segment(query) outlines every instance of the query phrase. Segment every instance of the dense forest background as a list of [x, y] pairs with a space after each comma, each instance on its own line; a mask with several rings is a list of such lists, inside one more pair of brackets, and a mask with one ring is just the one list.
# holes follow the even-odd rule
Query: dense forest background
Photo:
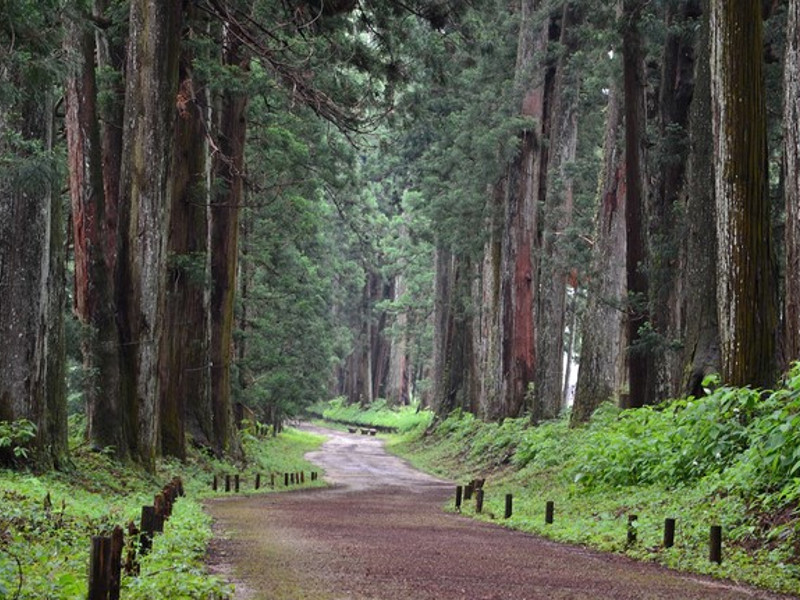
[[90, 443], [151, 468], [159, 455], [185, 456], [187, 439], [218, 454], [241, 452], [235, 425], [248, 417], [279, 424], [317, 400], [343, 395], [351, 403], [425, 404], [442, 416], [459, 409], [492, 421], [529, 414], [534, 423], [555, 418], [570, 405], [572, 424], [582, 423], [607, 399], [631, 408], [703, 391], [702, 380], [714, 372], [728, 385], [772, 387], [800, 353], [800, 79], [799, 0], [539, 0], [450, 2], [445, 0], [208, 0], [162, 3], [151, 0], [3, 0], [0, 11], [0, 421], [34, 424], [33, 459], [44, 467], [66, 460], [68, 415], [84, 415]]

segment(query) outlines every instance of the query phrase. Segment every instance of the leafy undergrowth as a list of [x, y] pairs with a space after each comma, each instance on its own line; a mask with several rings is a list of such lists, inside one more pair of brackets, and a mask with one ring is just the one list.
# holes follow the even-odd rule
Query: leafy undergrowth
[[319, 403], [307, 409], [310, 413], [331, 421], [365, 426], [390, 428], [402, 433], [408, 432], [423, 427], [428, 427], [433, 420], [433, 413], [426, 409], [420, 409], [417, 405], [403, 406], [388, 406], [385, 400], [379, 399], [372, 403], [368, 408], [364, 409], [359, 404], [347, 404], [345, 398], [339, 397], [327, 402]]
[[[268, 473], [310, 471], [312, 466], [302, 458], [304, 453], [319, 446], [321, 437], [289, 429], [274, 437], [248, 430], [242, 436], [248, 462], [235, 465], [215, 459], [195, 450], [184, 463], [172, 460], [160, 462], [154, 476], [115, 461], [104, 453], [91, 451], [77, 441], [72, 449], [70, 466], [63, 471], [38, 474], [27, 471], [0, 470], [0, 598], [26, 600], [86, 598], [90, 537], [108, 532], [115, 526], [139, 520], [142, 506], [152, 504], [154, 494], [174, 475], [182, 476], [186, 495], [177, 502], [163, 534], [156, 536], [152, 552], [142, 559], [140, 576], [123, 576], [122, 599], [127, 600], [152, 600], [158, 598], [220, 600], [232, 597], [232, 587], [206, 573], [203, 565], [207, 544], [211, 537], [210, 519], [202, 510], [202, 500], [225, 491], [213, 492], [210, 485], [213, 474], [242, 473], [243, 493], [255, 493], [252, 488], [255, 473], [262, 473], [262, 493], [270, 491]], [[324, 485], [306, 478], [306, 485]]]
[[[502, 424], [484, 423], [465, 413], [455, 413], [432, 428], [417, 428], [391, 441], [388, 447], [424, 470], [464, 482], [476, 477], [486, 477], [483, 513], [476, 515], [473, 501], [464, 503], [463, 514], [556, 539], [659, 562], [674, 568], [707, 574], [796, 594], [800, 592], [800, 369], [796, 366], [779, 389], [771, 392], [719, 387], [702, 399], [688, 398], [641, 409], [622, 411], [608, 404], [599, 409], [587, 427], [570, 430], [567, 418], [532, 427], [527, 419], [506, 419]], [[723, 526], [723, 564], [709, 563], [709, 527], [714, 524]], [[664, 518], [676, 518], [675, 546], [663, 548]], [[636, 514], [637, 542], [627, 545], [627, 530], [629, 514]], [[513, 516], [504, 520], [505, 494], [513, 494]], [[545, 502], [555, 503], [554, 523], [545, 524]]]

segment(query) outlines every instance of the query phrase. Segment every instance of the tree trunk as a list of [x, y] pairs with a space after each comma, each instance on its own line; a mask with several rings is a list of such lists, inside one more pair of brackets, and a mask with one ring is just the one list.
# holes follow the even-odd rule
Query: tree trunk
[[647, 258], [647, 242], [645, 226], [645, 156], [644, 147], [646, 134], [645, 81], [643, 58], [644, 51], [639, 25], [644, 4], [643, 0], [624, 0], [622, 17], [623, 71], [625, 107], [625, 142], [626, 218], [627, 242], [626, 265], [628, 298], [629, 394], [621, 398], [620, 404], [625, 408], [642, 406], [653, 401], [653, 392], [649, 375], [650, 360], [648, 342], [643, 337], [643, 328], [650, 322], [647, 307], [649, 284], [646, 270]]
[[117, 304], [122, 338], [123, 394], [135, 432], [130, 442], [131, 454], [148, 469], [152, 469], [159, 449], [159, 347], [163, 330], [167, 253], [167, 237], [171, 204], [170, 176], [174, 135], [175, 101], [178, 89], [178, 69], [183, 9], [180, 1], [168, 5], [152, 0], [132, 0], [130, 8], [130, 19], [123, 141], [123, 160], [120, 183], [120, 244], [118, 258]]
[[194, 95], [196, 86], [191, 69], [193, 55], [185, 49], [181, 57], [177, 100], [178, 116], [176, 121], [170, 195], [171, 201], [168, 241], [169, 258], [165, 304], [164, 337], [161, 348], [160, 369], [161, 450], [163, 454], [183, 459], [186, 454], [185, 444], [186, 430], [190, 432], [195, 443], [211, 445], [213, 427], [207, 376], [208, 353], [207, 306], [205, 295], [208, 226], [207, 219], [206, 152], [204, 114]]
[[[34, 146], [41, 155], [36, 157], [27, 150], [11, 149], [19, 161], [39, 160], [48, 163], [34, 168], [39, 177], [22, 176], [11, 167], [0, 179], [0, 339], [3, 349], [0, 353], [0, 420], [8, 421], [26, 419], [34, 423], [38, 431], [31, 444], [35, 462], [42, 468], [62, 465], [67, 456], [67, 437], [63, 316], [64, 308], [64, 226], [60, 199], [54, 189], [55, 176], [52, 171], [53, 113], [52, 93], [45, 89], [21, 89], [25, 104], [16, 107], [23, 116], [20, 122], [0, 110], [0, 125], [18, 133], [22, 139]], [[0, 79], [9, 73], [0, 71]]]
[[[221, 111], [219, 117], [219, 152], [215, 153], [214, 166], [215, 186], [219, 191], [215, 192], [211, 206], [211, 273], [212, 287], [210, 304], [211, 320], [210, 354], [211, 370], [211, 398], [213, 414], [213, 441], [217, 454], [240, 451], [234, 429], [231, 390], [231, 363], [233, 356], [234, 300], [236, 289], [238, 250], [238, 225], [243, 186], [244, 148], [246, 133], [246, 95], [238, 91], [227, 90], [223, 93]], [[241, 45], [228, 28], [224, 45], [223, 63], [247, 71], [248, 61], [242, 50]]]
[[711, 87], [715, 170], [718, 280], [718, 312], [720, 332], [722, 377], [727, 385], [773, 386], [776, 378], [776, 345], [777, 309], [776, 276], [771, 237], [770, 212], [767, 185], [766, 117], [762, 68], [763, 50], [763, 27], [760, 3], [746, 0], [713, 0], [711, 4]]
[[784, 349], [786, 358], [788, 362], [800, 360], [800, 0], [789, 0], [784, 71], [784, 187], [786, 217], [785, 240], [786, 248], [785, 281], [785, 316]]
[[113, 447], [119, 459], [127, 457], [130, 425], [121, 402], [120, 389], [119, 339], [114, 314], [114, 292], [108, 240], [115, 237], [117, 231], [109, 231], [110, 224], [106, 211], [100, 131], [97, 107], [97, 88], [95, 78], [95, 37], [87, 23], [69, 22], [65, 44], [67, 53], [72, 56], [75, 69], [67, 78], [65, 89], [66, 107], [65, 125], [67, 137], [70, 190], [74, 247], [74, 310], [83, 327], [82, 348], [84, 361], [83, 386], [88, 425], [88, 438], [94, 448]]
[[626, 295], [626, 274], [625, 267], [626, 245], [625, 208], [626, 197], [624, 163], [618, 142], [618, 135], [621, 122], [620, 100], [617, 85], [612, 83], [609, 92], [600, 203], [592, 259], [591, 271], [587, 274], [588, 302], [581, 324], [582, 342], [577, 383], [571, 418], [572, 426], [588, 421], [592, 413], [602, 402], [617, 399], [622, 395], [627, 373], [625, 357], [626, 335], [627, 330], [625, 317]]
[[709, 1], [704, 0], [702, 25], [696, 46], [698, 50], [695, 65], [695, 83], [689, 120], [691, 152], [689, 156], [684, 192], [682, 199], [686, 241], [681, 254], [681, 285], [683, 320], [686, 324], [683, 332], [682, 382], [677, 394], [703, 395], [702, 380], [709, 374], [719, 372], [719, 346], [716, 293], [717, 286], [716, 255], [708, 250], [716, 247], [716, 238], [714, 202], [714, 180], [709, 51]]
[[578, 127], [577, 113], [580, 83], [580, 76], [575, 68], [570, 69], [569, 63], [579, 46], [580, 40], [577, 29], [582, 17], [578, 9], [567, 1], [562, 9], [560, 47], [562, 52], [555, 67], [552, 107], [552, 128], [549, 141], [550, 159], [543, 224], [542, 252], [539, 266], [541, 289], [538, 309], [538, 336], [535, 397], [537, 419], [551, 419], [557, 417], [562, 405], [564, 378], [564, 341], [566, 310], [566, 285], [570, 267], [567, 263], [564, 235], [572, 220], [573, 202], [573, 182], [569, 170], [576, 157]]
[[665, 23], [668, 31], [663, 53], [659, 98], [658, 133], [657, 164], [653, 166], [656, 182], [649, 201], [649, 277], [650, 298], [649, 311], [655, 338], [650, 351], [653, 399], [658, 401], [673, 397], [680, 393], [683, 372], [681, 356], [671, 341], [682, 338], [681, 287], [682, 280], [679, 270], [679, 255], [684, 245], [679, 242], [685, 235], [685, 228], [679, 220], [678, 204], [688, 160], [688, 119], [694, 88], [694, 37], [687, 37], [687, 29], [695, 24], [696, 0], [682, 0], [678, 5], [666, 5]]

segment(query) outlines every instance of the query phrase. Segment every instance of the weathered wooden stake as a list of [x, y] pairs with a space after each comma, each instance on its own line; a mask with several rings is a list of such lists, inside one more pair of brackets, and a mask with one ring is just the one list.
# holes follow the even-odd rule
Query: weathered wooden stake
[[226, 474], [225, 477], [225, 492], [230, 492], [231, 490], [231, 479], [230, 474]]
[[139, 531], [136, 527], [133, 521], [129, 521], [127, 528], [128, 533], [127, 554], [124, 568], [127, 575], [137, 575], [139, 570], [136, 553], [136, 540], [139, 535]]
[[636, 523], [638, 519], [638, 515], [633, 514], [628, 515], [627, 536], [627, 544], [631, 545], [635, 543], [637, 539], [637, 530]]
[[111, 538], [104, 536], [93, 536], [91, 540], [90, 563], [89, 567], [88, 600], [107, 600], [109, 591], [109, 563], [111, 543]]
[[289, 475], [288, 473], [284, 473], [284, 484], [287, 488], [289, 485]]
[[257, 491], [260, 487], [260, 481], [261, 477], [260, 473], [258, 473], [256, 474], [255, 483], [255, 488]]
[[512, 515], [512, 503], [513, 501], [512, 494], [508, 493], [505, 497], [505, 509], [504, 518], [509, 519]]
[[151, 550], [155, 523], [155, 510], [153, 506], [143, 506], [141, 514], [140, 541], [140, 554], [143, 555], [147, 554]]
[[290, 482], [293, 486], [295, 483], [295, 473], [293, 472], [291, 473], [290, 474]]
[[270, 472], [270, 487], [274, 488], [275, 486], [275, 473]]
[[472, 497], [473, 490], [473, 486], [471, 482], [465, 486], [464, 491], [464, 500], [470, 500]]
[[108, 600], [119, 600], [120, 598], [122, 555], [124, 544], [124, 537], [122, 527], [116, 526], [112, 532], [110, 543], [109, 564], [109, 587]]
[[238, 473], [234, 475], [234, 480], [235, 492], [239, 494], [240, 488], [240, 477]]
[[218, 489], [218, 482], [217, 475], [214, 475], [212, 483], [212, 489], [213, 491], [217, 491]]
[[482, 513], [484, 494], [483, 490], [484, 489], [480, 488], [475, 490], [476, 506], [476, 513]]
[[462, 498], [463, 488], [461, 485], [457, 485], [456, 487], [455, 506], [456, 510], [460, 511], [462, 503]]
[[721, 564], [722, 558], [722, 528], [718, 525], [712, 525], [710, 529], [710, 537], [709, 560], [718, 564]]
[[554, 517], [554, 501], [546, 501], [545, 520], [545, 524], [552, 524]]
[[300, 483], [303, 484], [305, 483], [305, 477], [304, 472], [301, 471], [300, 474]]
[[675, 527], [676, 521], [674, 518], [666, 518], [664, 524], [664, 531], [663, 544], [664, 548], [670, 548], [674, 546]]

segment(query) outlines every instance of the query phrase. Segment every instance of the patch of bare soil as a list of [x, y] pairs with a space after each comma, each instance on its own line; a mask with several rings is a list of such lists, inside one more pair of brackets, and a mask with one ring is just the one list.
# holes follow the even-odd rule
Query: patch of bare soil
[[453, 484], [430, 477], [385, 452], [380, 439], [306, 426], [329, 437], [320, 450], [308, 458], [324, 469], [331, 488], [259, 496], [222, 498], [207, 503], [219, 535], [210, 548], [209, 567], [236, 582], [238, 600], [455, 600], [610, 599], [623, 600], [778, 599], [782, 596], [725, 582], [680, 574], [655, 565], [566, 545], [443, 512], [441, 508], [453, 494]]

